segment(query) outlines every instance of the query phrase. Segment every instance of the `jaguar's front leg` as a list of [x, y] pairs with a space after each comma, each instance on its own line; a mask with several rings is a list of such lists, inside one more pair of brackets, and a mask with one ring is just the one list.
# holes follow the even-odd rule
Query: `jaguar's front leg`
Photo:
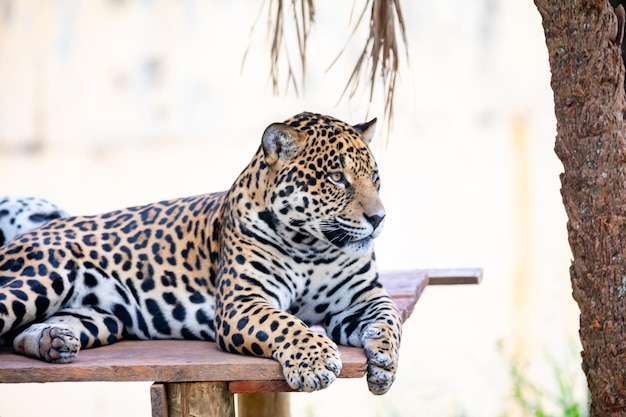
[[378, 395], [386, 393], [394, 382], [398, 365], [402, 326], [402, 321], [398, 310], [396, 306], [383, 288], [379, 286], [373, 286], [370, 290], [365, 292], [347, 309], [331, 317], [326, 324], [326, 329], [336, 343], [364, 347], [367, 358], [368, 369], [367, 374], [368, 385], [371, 392]]
[[223, 299], [217, 297], [216, 325], [217, 341], [221, 349], [226, 351], [273, 358], [281, 364], [286, 381], [292, 389], [309, 392], [325, 388], [333, 382], [340, 373], [342, 365], [336, 344], [327, 337], [313, 331], [298, 318], [273, 306], [261, 295], [262, 290], [251, 291], [234, 286]]
[[309, 392], [319, 390], [327, 387], [339, 376], [342, 366], [337, 345], [328, 338], [310, 329], [296, 317], [279, 314], [277, 318], [286, 322], [287, 327], [282, 326], [281, 334], [274, 339], [280, 341], [270, 348], [272, 357], [281, 363], [286, 381], [293, 390]]
[[13, 345], [15, 352], [31, 357], [54, 363], [68, 363], [73, 361], [81, 348], [90, 348], [110, 344], [121, 339], [123, 332], [123, 324], [117, 316], [88, 308], [66, 308], [59, 311], [41, 323], [34, 323], [27, 327], [14, 338]]
[[365, 327], [361, 333], [362, 344], [368, 359], [368, 364], [367, 379], [369, 388], [371, 392], [378, 395], [386, 393], [394, 382], [398, 364], [401, 333], [401, 325], [398, 314], [397, 319], [391, 317], [387, 320], [374, 322]]

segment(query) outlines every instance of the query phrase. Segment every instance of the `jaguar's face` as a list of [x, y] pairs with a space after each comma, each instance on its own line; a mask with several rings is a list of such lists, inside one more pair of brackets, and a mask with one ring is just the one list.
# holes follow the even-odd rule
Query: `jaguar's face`
[[384, 221], [385, 211], [379, 195], [380, 182], [377, 165], [366, 141], [365, 133], [370, 134], [374, 122], [353, 127], [337, 120], [320, 116], [317, 124], [302, 126], [302, 121], [288, 123], [281, 132], [295, 137], [295, 149], [282, 149], [286, 153], [293, 153], [290, 158], [278, 159], [273, 167], [276, 171], [272, 184], [275, 188], [268, 196], [267, 202], [279, 221], [302, 233], [313, 236], [351, 254], [362, 256], [372, 251], [372, 240], [380, 234]]

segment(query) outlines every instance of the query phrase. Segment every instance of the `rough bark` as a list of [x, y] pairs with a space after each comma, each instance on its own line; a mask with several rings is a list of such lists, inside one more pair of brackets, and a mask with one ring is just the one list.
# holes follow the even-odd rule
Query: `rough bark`
[[542, 17], [551, 68], [557, 126], [555, 151], [565, 167], [561, 178], [563, 202], [568, 216], [568, 236], [573, 256], [570, 272], [574, 297], [580, 309], [580, 336], [583, 348], [582, 361], [591, 394], [590, 416], [626, 416], [626, 250], [626, 169], [623, 115], [624, 108], [623, 67], [621, 56], [621, 26], [608, 0], [583, 1], [565, 0], [534, 0]]

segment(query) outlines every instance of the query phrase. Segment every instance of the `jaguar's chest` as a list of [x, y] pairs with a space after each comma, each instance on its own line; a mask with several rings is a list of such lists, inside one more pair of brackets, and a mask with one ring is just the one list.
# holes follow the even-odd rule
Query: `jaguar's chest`
[[323, 322], [328, 316], [336, 313], [347, 307], [351, 300], [350, 293], [354, 291], [355, 285], [359, 280], [355, 275], [354, 265], [347, 266], [338, 259], [318, 259], [311, 262], [294, 261], [293, 259], [272, 260], [269, 265], [262, 266], [270, 273], [262, 275], [266, 278], [261, 282], [264, 288], [276, 302], [275, 308], [286, 311], [297, 316], [308, 324], [315, 324]]

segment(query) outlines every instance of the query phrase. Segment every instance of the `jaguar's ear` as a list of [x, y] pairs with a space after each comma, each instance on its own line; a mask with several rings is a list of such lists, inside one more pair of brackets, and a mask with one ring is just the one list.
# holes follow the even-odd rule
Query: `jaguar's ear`
[[355, 125], [353, 127], [361, 133], [364, 140], [368, 145], [370, 143], [374, 136], [376, 126], [377, 118], [374, 118], [368, 122]]
[[266, 162], [269, 167], [274, 164], [280, 159], [288, 160], [292, 158], [300, 151], [303, 142], [301, 133], [288, 125], [281, 123], [274, 123], [266, 128], [263, 134], [262, 141], [262, 146], [264, 153]]

